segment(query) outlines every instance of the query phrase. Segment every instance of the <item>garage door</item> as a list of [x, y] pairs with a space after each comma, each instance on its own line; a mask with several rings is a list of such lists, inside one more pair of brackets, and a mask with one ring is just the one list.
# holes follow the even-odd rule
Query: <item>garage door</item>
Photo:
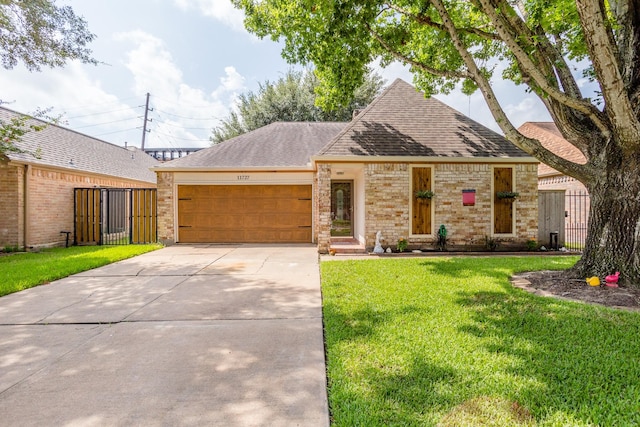
[[312, 190], [310, 185], [179, 185], [178, 190], [178, 209], [179, 241], [185, 243], [309, 243], [312, 239]]

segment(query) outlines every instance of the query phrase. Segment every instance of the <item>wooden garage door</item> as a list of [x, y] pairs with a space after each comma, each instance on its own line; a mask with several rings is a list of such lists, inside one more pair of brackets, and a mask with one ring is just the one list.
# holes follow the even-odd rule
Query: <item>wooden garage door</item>
[[312, 191], [310, 185], [219, 185], [215, 186], [195, 185], [180, 185], [178, 189], [178, 211], [179, 241], [186, 243], [310, 243], [312, 239]]

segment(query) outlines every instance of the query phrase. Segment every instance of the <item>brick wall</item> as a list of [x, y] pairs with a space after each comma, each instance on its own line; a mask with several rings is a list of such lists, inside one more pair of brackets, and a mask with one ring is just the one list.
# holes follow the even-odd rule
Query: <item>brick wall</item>
[[[65, 236], [60, 231], [71, 231], [70, 241], [73, 241], [74, 218], [74, 188], [85, 187], [153, 188], [154, 184], [115, 178], [84, 174], [80, 172], [66, 171], [50, 169], [37, 166], [31, 166], [27, 176], [27, 239], [26, 246], [32, 248], [65, 245]], [[15, 228], [18, 232], [5, 241], [0, 241], [0, 246], [9, 245], [23, 246], [24, 227], [22, 223], [24, 196], [23, 184], [24, 180], [23, 176], [24, 166], [8, 164], [7, 169], [13, 169], [12, 175], [16, 175], [18, 184], [6, 194], [11, 201], [10, 211], [18, 211], [17, 218], [11, 220], [11, 224], [7, 224], [10, 228]]]
[[331, 236], [330, 237], [331, 229], [331, 164], [318, 164], [318, 168], [316, 176], [315, 187], [315, 192], [316, 208], [314, 214], [314, 220], [317, 237], [318, 249], [319, 253], [327, 253], [329, 249]]
[[553, 176], [543, 177], [539, 178], [538, 183], [538, 188], [541, 190], [565, 190], [573, 192], [587, 192], [586, 187], [579, 181], [574, 178], [564, 175], [555, 175]]
[[157, 179], [158, 237], [160, 241], [166, 244], [170, 244], [175, 243], [174, 214], [174, 194], [173, 190], [174, 178], [174, 174], [170, 172], [157, 172]]
[[5, 162], [0, 162], [0, 248], [7, 246], [23, 246], [23, 236], [21, 232], [23, 220], [22, 199], [23, 169], [10, 165]]
[[[407, 238], [411, 248], [431, 248], [440, 224], [444, 224], [448, 231], [449, 246], [459, 249], [480, 249], [484, 247], [485, 236], [491, 236], [492, 195], [491, 186], [493, 176], [491, 164], [465, 163], [434, 164], [433, 183], [432, 189], [436, 195], [432, 202], [435, 206], [432, 222], [433, 234], [429, 236], [410, 236], [410, 165], [405, 163], [381, 164], [372, 163], [365, 166], [366, 247], [370, 249], [374, 246], [376, 232], [381, 231], [386, 240], [385, 245], [394, 248], [398, 239], [402, 237]], [[516, 178], [516, 189], [521, 195], [514, 205], [516, 212], [515, 237], [501, 238], [501, 246], [505, 248], [512, 246], [523, 246], [527, 240], [537, 236], [537, 164], [519, 164], [514, 166]], [[462, 206], [462, 189], [476, 189], [476, 206]]]
[[395, 242], [401, 237], [408, 238], [410, 229], [409, 216], [409, 183], [410, 177], [408, 164], [395, 163], [393, 164], [372, 163], [365, 165], [364, 175], [365, 183], [365, 215], [366, 219], [365, 230], [365, 246], [371, 249], [375, 244], [375, 234], [380, 230], [385, 240], [383, 247], [392, 246], [395, 250]]

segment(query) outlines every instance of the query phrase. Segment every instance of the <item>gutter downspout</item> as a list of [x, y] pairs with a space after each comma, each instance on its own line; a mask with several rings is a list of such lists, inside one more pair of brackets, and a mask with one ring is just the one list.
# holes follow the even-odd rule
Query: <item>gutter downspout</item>
[[31, 170], [31, 165], [28, 164], [24, 165], [23, 188], [23, 244], [25, 252], [28, 248], [29, 230], [29, 217], [28, 213], [29, 209], [29, 203], [30, 199], [29, 194], [29, 179], [28, 177]]

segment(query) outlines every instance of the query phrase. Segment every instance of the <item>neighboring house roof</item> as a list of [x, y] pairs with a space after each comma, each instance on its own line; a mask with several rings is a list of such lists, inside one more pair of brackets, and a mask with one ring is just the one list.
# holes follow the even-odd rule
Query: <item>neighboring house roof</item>
[[351, 122], [342, 131], [334, 140], [319, 152], [318, 157], [333, 156], [403, 156], [426, 157], [468, 158], [526, 158], [531, 161], [531, 156], [519, 149], [502, 136], [469, 118], [434, 98], [429, 98], [401, 79], [397, 79], [378, 97]]
[[[524, 135], [530, 138], [537, 139], [546, 148], [564, 159], [580, 164], [586, 164], [586, 157], [580, 152], [580, 150], [564, 139], [562, 135], [553, 122], [525, 122], [518, 130]], [[562, 173], [541, 162], [538, 167], [538, 176], [562, 175]]]
[[254, 168], [267, 167], [290, 168], [310, 168], [310, 157], [316, 153], [343, 129], [346, 123], [338, 122], [276, 122], [263, 127], [222, 142], [209, 148], [191, 154], [182, 158], [165, 163], [155, 169], [159, 170], [235, 168]]
[[[16, 145], [20, 148], [34, 153], [38, 151], [39, 159], [28, 153], [7, 153], [6, 156], [12, 161], [66, 169], [76, 172], [85, 172], [152, 183], [156, 183], [156, 174], [148, 169], [160, 163], [155, 159], [139, 150], [131, 150], [49, 123], [42, 131], [28, 131]], [[20, 117], [25, 115], [0, 106], [0, 120], [7, 121], [14, 117]], [[37, 119], [29, 119], [40, 124], [47, 123]]]

